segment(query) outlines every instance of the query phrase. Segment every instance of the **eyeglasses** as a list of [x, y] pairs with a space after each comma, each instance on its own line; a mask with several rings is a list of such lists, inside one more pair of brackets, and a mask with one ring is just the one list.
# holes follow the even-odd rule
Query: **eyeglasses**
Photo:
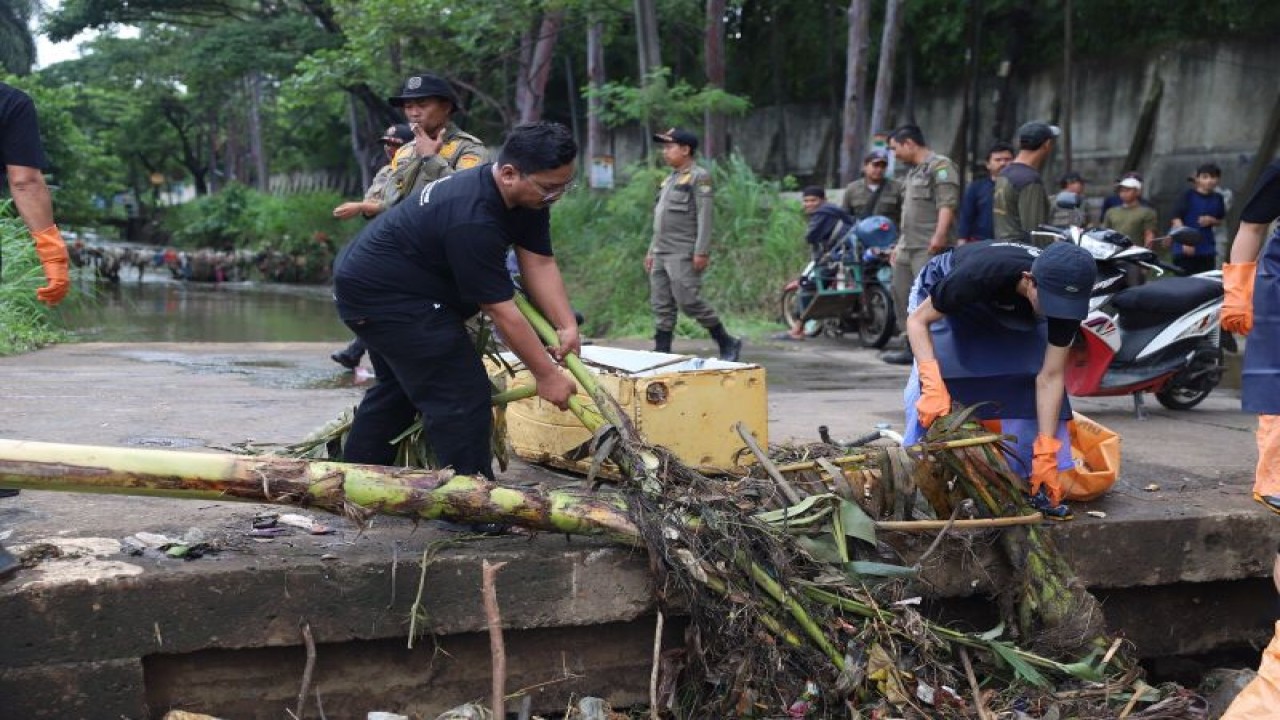
[[543, 202], [548, 201], [562, 196], [576, 187], [576, 178], [572, 179], [568, 182], [557, 185], [544, 185], [536, 180], [530, 175], [522, 173], [522, 177], [529, 182], [543, 194]]

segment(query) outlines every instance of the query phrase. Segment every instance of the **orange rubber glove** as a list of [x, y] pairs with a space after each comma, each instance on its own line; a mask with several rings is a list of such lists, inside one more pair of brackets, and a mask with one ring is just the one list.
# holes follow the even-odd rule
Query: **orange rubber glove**
[[1055, 437], [1042, 434], [1038, 434], [1033, 446], [1033, 458], [1030, 482], [1031, 494], [1035, 494], [1043, 487], [1048, 497], [1054, 505], [1060, 504], [1064, 496], [1064, 491], [1058, 479], [1059, 472], [1057, 455], [1061, 447], [1061, 441]]
[[68, 268], [69, 259], [66, 247], [59, 230], [56, 224], [33, 234], [37, 254], [41, 262], [48, 283], [36, 291], [37, 298], [51, 307], [59, 303], [66, 295], [69, 289]]
[[942, 377], [937, 360], [917, 361], [917, 367], [921, 390], [921, 395], [916, 404], [919, 423], [926, 428], [930, 427], [937, 419], [950, 413], [952, 405], [952, 401]]
[[1256, 271], [1256, 262], [1226, 263], [1222, 268], [1225, 296], [1224, 304], [1221, 313], [1221, 325], [1224, 330], [1246, 336], [1251, 330], [1253, 323], [1253, 294]]

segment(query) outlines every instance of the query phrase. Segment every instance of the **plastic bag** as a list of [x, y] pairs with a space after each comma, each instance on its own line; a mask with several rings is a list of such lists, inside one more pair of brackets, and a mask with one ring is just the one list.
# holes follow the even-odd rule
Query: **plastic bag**
[[1060, 472], [1059, 481], [1064, 490], [1064, 499], [1076, 501], [1089, 501], [1099, 497], [1112, 487], [1118, 478], [1120, 467], [1120, 436], [1115, 432], [1075, 411], [1072, 420], [1067, 422], [1074, 465], [1073, 469]]

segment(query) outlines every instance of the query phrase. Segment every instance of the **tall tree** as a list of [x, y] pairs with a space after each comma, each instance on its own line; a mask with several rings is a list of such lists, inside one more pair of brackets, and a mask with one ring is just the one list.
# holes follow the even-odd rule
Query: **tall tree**
[[895, 63], [903, 16], [903, 0], [887, 0], [885, 18], [882, 33], [876, 83], [872, 108], [870, 126], [870, 132], [885, 131], [892, 97]]
[[869, 34], [870, 0], [850, 0], [848, 11], [848, 47], [846, 57], [846, 80], [844, 97], [843, 128], [839, 168], [841, 184], [851, 183], [863, 153], [865, 137], [865, 92], [867, 69], [866, 58]]
[[4, 0], [0, 5], [0, 68], [9, 73], [16, 75], [25, 75], [29, 73], [37, 58], [34, 38], [31, 31], [31, 23], [39, 6], [38, 0]]
[[[706, 0], [704, 56], [708, 88], [723, 91], [725, 87], [726, 73], [725, 42], [725, 22], [726, 0]], [[708, 107], [704, 120], [704, 154], [711, 159], [719, 157], [727, 151], [727, 124], [725, 114], [718, 110]]]
[[519, 77], [517, 82], [516, 97], [517, 114], [520, 122], [533, 122], [541, 119], [546, 92], [546, 88], [552, 65], [553, 55], [560, 29], [564, 21], [565, 12], [562, 7], [544, 13], [539, 23], [539, 28], [535, 37], [523, 43]]

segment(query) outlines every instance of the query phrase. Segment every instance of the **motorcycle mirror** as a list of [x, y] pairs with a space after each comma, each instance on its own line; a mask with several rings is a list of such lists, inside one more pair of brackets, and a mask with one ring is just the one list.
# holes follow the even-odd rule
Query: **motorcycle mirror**
[[1172, 230], [1168, 236], [1174, 241], [1183, 245], [1196, 245], [1201, 239], [1201, 234], [1199, 230], [1186, 226], [1182, 226]]
[[1076, 209], [1080, 207], [1081, 203], [1080, 195], [1071, 191], [1065, 190], [1058, 193], [1055, 200], [1056, 206], [1063, 209]]

